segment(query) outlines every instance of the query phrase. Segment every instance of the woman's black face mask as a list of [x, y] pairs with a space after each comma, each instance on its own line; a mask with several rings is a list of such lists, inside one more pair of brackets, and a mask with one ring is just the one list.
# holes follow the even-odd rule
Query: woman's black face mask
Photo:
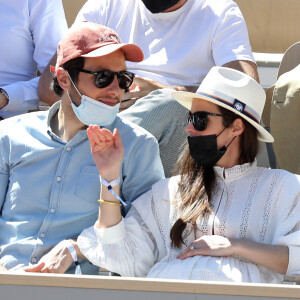
[[224, 146], [220, 149], [218, 149], [217, 144], [217, 135], [203, 135], [205, 136], [188, 137], [188, 141], [190, 153], [191, 156], [198, 165], [205, 167], [211, 167], [215, 165], [221, 158], [225, 153], [228, 148]]
[[[141, 0], [149, 11], [154, 14], [155, 13], [159, 13], [164, 11], [168, 9], [173, 6], [179, 2], [179, 0]], [[127, 0], [129, 1], [131, 0]]]
[[213, 167], [222, 157], [225, 153], [227, 149], [234, 139], [234, 137], [228, 145], [224, 146], [220, 149], [218, 149], [217, 144], [217, 137], [223, 133], [227, 129], [225, 128], [222, 132], [217, 135], [208, 135], [192, 137], [190, 136], [188, 137], [188, 141], [190, 153], [191, 156], [198, 165], [205, 167]]

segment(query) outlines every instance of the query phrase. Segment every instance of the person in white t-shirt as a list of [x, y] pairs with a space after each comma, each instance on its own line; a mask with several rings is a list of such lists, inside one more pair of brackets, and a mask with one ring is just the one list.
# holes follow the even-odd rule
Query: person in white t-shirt
[[67, 29], [67, 25], [61, 0], [18, 0], [12, 1], [0, 0], [1, 13], [0, 11], [0, 34], [2, 39], [0, 55], [0, 118], [6, 118], [33, 110], [37, 109], [39, 100], [37, 90], [39, 78], [37, 72], [43, 72], [49, 61], [55, 52], [58, 43]]
[[[128, 63], [127, 68], [137, 74], [135, 81], [130, 91], [124, 95], [121, 106], [122, 116], [143, 127], [153, 134], [159, 142], [161, 157], [167, 178], [171, 175], [173, 166], [176, 161], [186, 137], [184, 132], [185, 118], [176, 118], [184, 115], [185, 110], [170, 96], [173, 87], [178, 90], [195, 91], [209, 70], [215, 65], [229, 67], [243, 71], [258, 80], [257, 68], [252, 55], [247, 29], [244, 19], [236, 3], [231, 0], [130, 0], [88, 0], [80, 11], [75, 22], [88, 21], [103, 24], [117, 31], [123, 41], [137, 44], [142, 48], [146, 58], [141, 63]], [[51, 103], [55, 100], [46, 90], [49, 85], [49, 79], [45, 87], [41, 82], [40, 95], [42, 100]]]
[[[258, 167], [255, 159], [258, 148], [258, 140], [273, 142], [272, 135], [259, 124], [266, 97], [263, 88], [251, 77], [237, 70], [216, 66], [211, 69], [195, 93], [176, 91], [172, 95], [178, 102], [189, 110], [187, 130], [189, 143], [178, 162], [178, 176], [162, 180], [153, 185], [152, 189], [134, 201], [132, 206], [125, 218], [121, 216], [119, 200], [109, 192], [105, 185], [101, 188], [99, 217], [93, 226], [84, 230], [78, 238], [77, 242], [80, 249], [79, 256], [83, 255], [94, 264], [124, 276], [146, 276], [152, 278], [244, 282], [280, 283], [285, 275], [300, 274], [300, 176], [281, 170]], [[90, 129], [89, 136], [93, 156], [103, 181], [118, 178], [122, 158], [121, 143], [111, 135], [107, 140], [107, 131], [103, 128], [100, 133]], [[106, 167], [101, 163], [105, 159]]]

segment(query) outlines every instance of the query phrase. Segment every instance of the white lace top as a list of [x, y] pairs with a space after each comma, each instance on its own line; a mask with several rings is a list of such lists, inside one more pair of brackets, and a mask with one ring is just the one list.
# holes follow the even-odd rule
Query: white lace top
[[177, 255], [196, 238], [214, 233], [225, 237], [248, 239], [259, 243], [285, 245], [289, 246], [289, 262], [287, 274], [294, 274], [300, 271], [300, 176], [281, 170], [274, 170], [257, 167], [256, 163], [239, 165], [229, 169], [215, 167], [216, 179], [216, 184], [213, 190], [211, 206], [213, 212], [197, 220], [197, 230], [190, 233], [181, 249], [172, 248], [170, 237], [170, 229], [178, 217], [175, 202], [171, 201], [175, 199], [179, 176], [162, 180], [155, 184], [152, 189], [137, 199], [126, 217], [118, 224], [110, 228], [100, 229], [91, 227], [83, 231], [78, 240], [79, 247], [85, 256], [94, 264], [125, 276], [143, 276], [159, 278], [188, 279], [215, 280], [242, 282], [263, 282], [276, 283], [282, 280], [282, 274], [252, 263], [239, 257], [224, 257], [196, 256], [182, 260], [176, 259]]

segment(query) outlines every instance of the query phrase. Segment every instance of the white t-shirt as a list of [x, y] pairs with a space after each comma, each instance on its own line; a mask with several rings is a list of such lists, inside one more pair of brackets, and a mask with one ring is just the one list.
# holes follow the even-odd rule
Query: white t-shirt
[[141, 47], [146, 58], [140, 63], [127, 62], [128, 69], [143, 77], [148, 77], [168, 85], [198, 86], [211, 68], [216, 65], [220, 66], [228, 62], [236, 60], [247, 60], [254, 61], [251, 50], [245, 21], [236, 3], [230, 0], [189, 0], [180, 8], [173, 12], [153, 14], [148, 11], [141, 0], [88, 0], [76, 17], [76, 22], [85, 20], [105, 25], [115, 30], [120, 36], [123, 42], [136, 44]]
[[67, 25], [61, 0], [0, 0], [0, 35], [2, 40], [0, 54], [0, 87], [6, 90], [10, 98], [9, 104], [0, 111], [0, 116], [5, 118], [14, 115], [24, 113], [31, 109], [36, 109], [38, 104], [38, 98], [37, 89], [39, 77], [36, 77], [38, 70], [41, 74], [55, 52], [58, 43], [67, 29]]

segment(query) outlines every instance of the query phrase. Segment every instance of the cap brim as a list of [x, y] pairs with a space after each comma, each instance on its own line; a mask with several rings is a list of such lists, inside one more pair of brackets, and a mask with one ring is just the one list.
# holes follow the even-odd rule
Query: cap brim
[[81, 55], [83, 57], [99, 57], [107, 55], [112, 53], [120, 49], [123, 51], [125, 56], [125, 60], [135, 62], [140, 62], [144, 59], [144, 55], [142, 50], [141, 49], [141, 48], [134, 44], [107, 44], [88, 53]]
[[193, 99], [198, 98], [215, 104], [231, 111], [239, 115], [247, 121], [258, 130], [258, 139], [262, 141], [270, 143], [274, 142], [274, 139], [272, 135], [265, 129], [259, 124], [245, 115], [238, 111], [232, 107], [222, 102], [208, 96], [203, 95], [199, 95], [195, 93], [187, 92], [183, 92], [177, 91], [179, 92], [173, 92], [171, 96], [183, 106], [189, 110], [191, 109], [192, 105]]

